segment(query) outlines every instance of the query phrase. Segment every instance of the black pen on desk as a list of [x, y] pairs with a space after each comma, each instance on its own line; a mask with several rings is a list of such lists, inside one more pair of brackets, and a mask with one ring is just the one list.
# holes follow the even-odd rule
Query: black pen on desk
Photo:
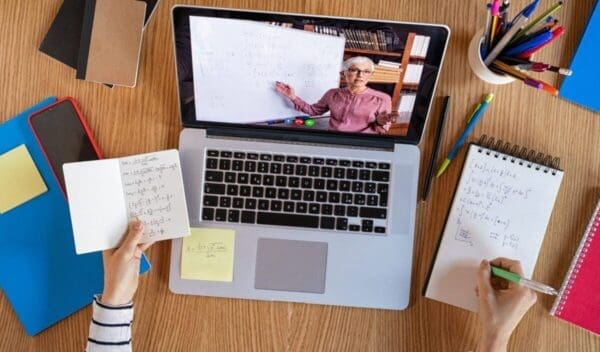
[[443, 104], [440, 117], [439, 116], [438, 127], [436, 133], [431, 157], [423, 188], [422, 195], [422, 201], [426, 201], [431, 186], [431, 182], [433, 177], [434, 167], [437, 157], [439, 150], [442, 132], [445, 125], [446, 117], [447, 117], [451, 98], [450, 96], [445, 96], [443, 99]]

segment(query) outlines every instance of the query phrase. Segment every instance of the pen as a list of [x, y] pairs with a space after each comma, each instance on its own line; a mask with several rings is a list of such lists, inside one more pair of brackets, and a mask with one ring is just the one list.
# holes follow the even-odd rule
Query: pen
[[484, 43], [483, 47], [481, 48], [482, 52], [481, 56], [484, 57], [489, 49], [490, 43], [489, 38], [490, 40], [491, 13], [491, 9], [492, 5], [488, 3], [486, 6], [486, 22], [485, 26]]
[[504, 0], [500, 8], [500, 13], [501, 17], [506, 17], [508, 13], [508, 9], [510, 5], [510, 0]]
[[491, 266], [492, 275], [502, 278], [506, 280], [529, 288], [535, 291], [550, 295], [558, 295], [558, 291], [551, 287], [547, 285], [528, 279], [524, 278], [519, 275], [494, 266]]
[[504, 0], [500, 8], [500, 16], [501, 24], [500, 29], [499, 29], [501, 33], [505, 31], [506, 30], [507, 22], [506, 20], [508, 16], [508, 9], [510, 5], [510, 1], [508, 0]]
[[451, 98], [450, 96], [445, 96], [443, 101], [443, 105], [438, 126], [436, 133], [432, 154], [426, 177], [422, 194], [422, 201], [426, 201], [430, 188], [435, 164], [439, 150], [440, 142], [442, 133], [448, 113], [449, 108], [450, 104]]
[[509, 42], [508, 46], [507, 44], [507, 48], [509, 47], [513, 47], [517, 45], [527, 41], [543, 33], [550, 32], [551, 29], [550, 26], [546, 26], [541, 29], [528, 34], [523, 36], [517, 40]]
[[537, 65], [545, 67], [544, 71], [549, 71], [557, 73], [563, 75], [568, 76], [572, 75], [572, 70], [567, 68], [563, 68], [540, 62], [536, 62], [525, 59], [510, 57], [501, 56], [497, 59], [512, 66], [516, 66], [527, 65]]
[[552, 32], [547, 31], [536, 36], [513, 47], [508, 48], [502, 52], [502, 55], [507, 56], [516, 56], [541, 46], [550, 41], [554, 36]]
[[533, 20], [520, 31], [512, 40], [512, 41], [516, 41], [517, 40], [522, 36], [526, 34], [535, 26], [543, 21], [549, 16], [550, 16], [560, 9], [562, 7], [563, 3], [564, 2], [560, 1], [553, 5], [540, 15], [540, 16]]
[[539, 72], [543, 72], [547, 70], [549, 66], [547, 64], [535, 63], [531, 63], [527, 64], [522, 64], [514, 65], [512, 66], [520, 70], [530, 71]]
[[571, 76], [573, 72], [573, 71], [567, 68], [563, 68], [555, 66], [549, 65], [547, 69], [545, 70], [557, 73], [561, 75], [567, 76]]
[[484, 61], [485, 65], [488, 66], [495, 60], [504, 49], [508, 43], [514, 36], [526, 23], [539, 4], [539, 0], [534, 0], [531, 4], [526, 7], [523, 11], [513, 22], [511, 27], [497, 43], [489, 54]]
[[[493, 45], [498, 25], [498, 19], [499, 12], [500, 0], [494, 0], [492, 4], [491, 11], [492, 20], [489, 41], [489, 45]], [[492, 48], [488, 47], [488, 50]]]
[[552, 33], [552, 37], [547, 41], [543, 43], [539, 46], [522, 53], [517, 55], [517, 57], [522, 58], [528, 58], [541, 49], [555, 40], [559, 37], [564, 34], [565, 30], [564, 27], [560, 26], [555, 30], [550, 33]]
[[523, 31], [519, 32], [519, 38], [513, 38], [510, 42], [510, 44], [512, 44], [522, 40], [524, 36], [525, 37], [536, 34], [537, 32], [542, 30], [543, 29], [550, 28], [554, 23], [554, 18], [551, 17], [553, 16], [548, 16], [545, 21], [539, 23], [532, 28], [527, 31], [527, 33], [523, 33]]
[[508, 75], [520, 80], [525, 84], [534, 88], [539, 89], [543, 89], [544, 85], [540, 82], [526, 75], [526, 74], [516, 70], [510, 71], [504, 70], [497, 68], [496, 61], [492, 63], [490, 69], [497, 73]]
[[471, 133], [477, 123], [481, 118], [495, 95], [493, 93], [489, 93], [481, 103], [480, 107], [465, 128], [465, 129], [460, 136], [445, 159], [440, 166], [436, 174], [436, 177], [440, 177], [444, 173], [448, 166], [456, 155], [461, 146], [463, 145], [467, 138]]
[[527, 84], [538, 89], [541, 89], [552, 95], [558, 95], [558, 90], [554, 87], [547, 83], [540, 80], [535, 79], [528, 75], [523, 72], [519, 71], [511, 66], [506, 64], [501, 61], [497, 60], [492, 63], [492, 67], [493, 67], [509, 75], [522, 80]]

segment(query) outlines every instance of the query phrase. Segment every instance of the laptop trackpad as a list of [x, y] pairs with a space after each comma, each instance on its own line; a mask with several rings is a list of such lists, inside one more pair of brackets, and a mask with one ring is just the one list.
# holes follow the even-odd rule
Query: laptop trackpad
[[260, 238], [258, 242], [255, 283], [255, 288], [272, 290], [317, 293], [324, 293], [325, 287], [326, 268], [328, 244], [323, 242], [302, 241]]

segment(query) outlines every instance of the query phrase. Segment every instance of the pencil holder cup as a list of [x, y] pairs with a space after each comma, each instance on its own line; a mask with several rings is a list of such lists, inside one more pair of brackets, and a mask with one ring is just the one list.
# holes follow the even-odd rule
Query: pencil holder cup
[[497, 85], [507, 84], [513, 82], [515, 79], [509, 76], [497, 74], [489, 69], [485, 64], [481, 56], [481, 46], [484, 40], [484, 29], [482, 28], [473, 36], [470, 42], [468, 50], [468, 61], [471, 68], [475, 75], [479, 77], [482, 80], [489, 83]]

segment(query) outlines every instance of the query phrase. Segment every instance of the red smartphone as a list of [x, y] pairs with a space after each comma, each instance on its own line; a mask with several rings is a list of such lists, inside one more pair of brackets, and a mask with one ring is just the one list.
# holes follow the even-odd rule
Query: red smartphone
[[88, 126], [73, 98], [66, 97], [45, 108], [36, 112], [29, 116], [29, 124], [36, 138], [65, 195], [65, 185], [62, 165], [66, 163], [101, 159], [102, 155], [92, 136]]

